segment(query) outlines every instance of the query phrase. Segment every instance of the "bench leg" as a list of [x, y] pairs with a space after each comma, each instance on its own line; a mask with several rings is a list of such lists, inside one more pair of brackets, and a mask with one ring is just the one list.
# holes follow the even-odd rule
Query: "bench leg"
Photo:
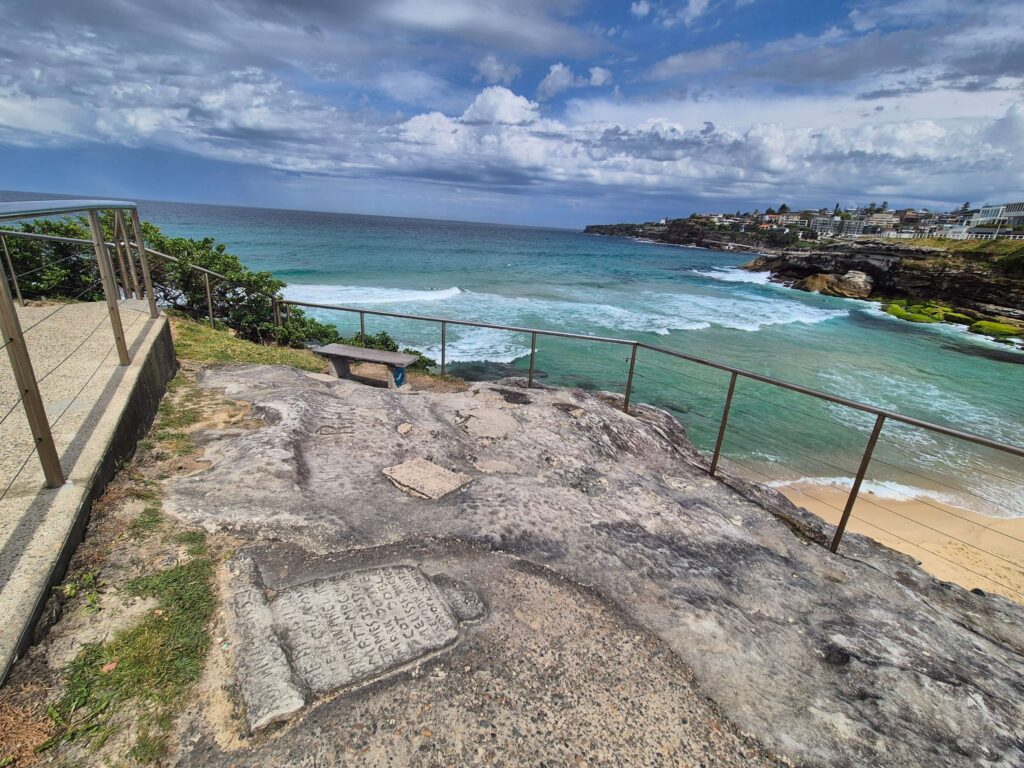
[[330, 358], [329, 360], [332, 371], [336, 378], [350, 378], [350, 370], [349, 361], [344, 358]]
[[392, 366], [387, 366], [387, 381], [389, 389], [398, 389], [406, 384], [405, 375], [405, 369]]

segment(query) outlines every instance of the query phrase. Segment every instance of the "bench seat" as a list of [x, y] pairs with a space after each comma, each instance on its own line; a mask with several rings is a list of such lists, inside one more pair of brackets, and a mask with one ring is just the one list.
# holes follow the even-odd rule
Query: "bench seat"
[[404, 385], [404, 369], [418, 360], [418, 355], [363, 348], [335, 343], [311, 349], [315, 353], [327, 359], [335, 376], [339, 378], [350, 376], [349, 361], [355, 361], [382, 364], [388, 368], [388, 387], [394, 389]]

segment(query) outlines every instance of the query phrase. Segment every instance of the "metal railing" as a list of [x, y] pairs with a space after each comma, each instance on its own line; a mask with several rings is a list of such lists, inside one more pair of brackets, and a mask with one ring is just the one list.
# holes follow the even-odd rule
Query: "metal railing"
[[481, 322], [293, 300], [281, 300], [281, 305], [358, 314], [361, 334], [365, 335], [366, 315], [430, 323], [439, 326], [441, 343], [440, 368], [442, 375], [446, 373], [446, 348], [448, 326], [480, 328], [529, 335], [530, 345], [527, 386], [533, 387], [536, 369], [537, 337], [542, 336], [624, 346], [630, 348], [628, 372], [624, 390], [622, 409], [628, 413], [632, 397], [640, 349], [663, 357], [685, 361], [729, 374], [729, 382], [708, 470], [710, 476], [715, 476], [718, 470], [737, 384], [740, 379], [757, 382], [874, 416], [874, 422], [829, 548], [833, 553], [837, 552], [858, 498], [880, 436], [887, 421], [897, 422], [1001, 452], [1008, 456], [1024, 458], [1024, 448], [871, 405], [671, 349], [635, 340]]
[[[123, 201], [95, 200], [60, 200], [7, 203], [0, 203], [0, 221], [78, 214], [86, 214], [91, 235], [91, 240], [79, 241], [92, 246], [99, 278], [78, 295], [83, 295], [101, 288], [108, 308], [108, 316], [120, 365], [127, 366], [131, 361], [120, 313], [121, 293], [125, 299], [142, 297], [132, 249], [138, 257], [152, 318], [158, 313], [151, 285], [147, 258], [135, 203]], [[17, 400], [0, 421], [6, 420], [20, 404], [23, 408], [33, 440], [33, 451], [39, 459], [47, 488], [57, 488], [65, 483], [65, 476], [39, 387], [40, 383], [56, 369], [37, 377], [24, 335], [68, 306], [62, 305], [28, 328], [23, 330], [14, 302], [15, 295], [21, 307], [26, 305], [8, 246], [7, 237], [29, 234], [2, 229], [0, 239], [4, 257], [0, 272], [0, 326], [17, 390]], [[113, 210], [114, 222], [114, 243], [108, 243], [104, 238], [99, 216], [100, 210]], [[31, 452], [2, 494], [7, 493], [31, 457]], [[131, 219], [133, 233], [129, 233], [124, 216], [126, 211]], [[13, 297], [7, 279], [13, 283]], [[24, 273], [21, 277], [50, 265]], [[97, 325], [86, 339], [99, 329]], [[118, 261], [115, 266], [111, 250]]]
[[[546, 329], [515, 326], [452, 318], [429, 316], [286, 299], [260, 291], [254, 291], [271, 302], [274, 323], [279, 326], [288, 320], [290, 306], [347, 313], [358, 315], [360, 334], [366, 336], [366, 316], [372, 316], [435, 324], [440, 329], [440, 373], [446, 374], [449, 367], [447, 351], [449, 327], [479, 328], [526, 335], [531, 339], [526, 386], [534, 387], [537, 369], [538, 337], [545, 337], [621, 346], [629, 349], [628, 372], [623, 395], [622, 409], [628, 413], [634, 392], [634, 380], [646, 366], [662, 368], [655, 360], [674, 359], [729, 374], [722, 411], [714, 428], [714, 443], [707, 469], [711, 476], [718, 476], [726, 436], [739, 427], [730, 427], [730, 416], [734, 408], [734, 399], [739, 381], [755, 382], [823, 402], [855, 410], [873, 417], [873, 423], [842, 509], [828, 549], [837, 552], [866, 478], [885, 425], [894, 422], [999, 452], [1003, 456], [1024, 460], [1024, 447], [921, 419], [675, 350], [631, 339], [598, 336]], [[144, 257], [154, 257], [171, 262], [180, 261], [173, 256], [142, 246], [141, 230], [135, 210], [131, 208], [134, 238], [141, 261], [146, 293], [155, 312], [152, 283]], [[203, 276], [208, 321], [212, 327], [217, 326], [211, 281], [220, 281], [251, 291], [250, 287], [214, 271], [195, 265], [188, 265], [189, 269]], [[87, 240], [2, 230], [0, 240], [7, 236], [25, 237], [69, 243], [91, 243]], [[107, 247], [114, 247], [116, 243], [103, 243], [97, 240], [98, 227], [90, 216], [90, 226], [94, 232], [93, 243], [99, 260]], [[645, 361], [639, 354], [641, 350], [656, 357]], [[139, 289], [136, 285], [123, 287], [126, 291]], [[122, 245], [127, 250], [127, 236]]]

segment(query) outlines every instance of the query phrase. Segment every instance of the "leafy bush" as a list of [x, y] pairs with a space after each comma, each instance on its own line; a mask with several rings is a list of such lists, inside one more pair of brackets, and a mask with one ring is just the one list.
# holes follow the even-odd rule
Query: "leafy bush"
[[171, 262], [157, 257], [150, 260], [157, 299], [160, 304], [178, 310], [191, 317], [200, 318], [208, 316], [204, 276], [191, 268], [197, 266], [223, 275], [227, 280], [211, 278], [211, 291], [214, 317], [234, 329], [240, 338], [260, 343], [274, 343], [300, 348], [308, 342], [327, 343], [338, 341], [340, 336], [336, 328], [309, 317], [300, 309], [291, 307], [288, 319], [279, 327], [274, 324], [272, 295], [276, 295], [287, 285], [267, 271], [254, 272], [243, 265], [237, 257], [227, 252], [225, 245], [211, 238], [197, 239], [166, 236], [155, 225], [143, 223], [143, 234], [149, 248], [176, 258], [178, 262]]
[[[103, 293], [92, 246], [36, 240], [18, 237], [5, 237], [6, 244], [21, 292], [26, 299], [43, 297], [76, 298], [85, 301], [103, 300]], [[84, 219], [42, 219], [21, 223], [19, 231], [70, 238], [86, 239], [90, 237], [88, 225]]]
[[[199, 320], [209, 317], [204, 276], [191, 267], [200, 267], [223, 275], [225, 279], [210, 277], [214, 319], [233, 330], [239, 338], [263, 344], [274, 344], [296, 348], [335, 342], [390, 351], [399, 351], [399, 345], [386, 331], [365, 336], [358, 334], [345, 340], [334, 326], [314, 319], [298, 307], [290, 307], [278, 327], [274, 322], [272, 296], [279, 295], [286, 283], [266, 271], [252, 271], [213, 238], [196, 239], [170, 236], [151, 223], [142, 222], [143, 235], [148, 248], [173, 257], [175, 262], [151, 255], [149, 261], [156, 299], [161, 306]], [[25, 274], [18, 280], [25, 297], [67, 298], [94, 301], [104, 299], [92, 246], [15, 238], [6, 239], [16, 274]], [[87, 218], [41, 219], [21, 224], [21, 231], [81, 239], [91, 239]], [[438, 363], [412, 348], [401, 348], [402, 352], [420, 357], [410, 368], [427, 371]], [[101, 216], [105, 240], [113, 240], [113, 214], [107, 213]]]

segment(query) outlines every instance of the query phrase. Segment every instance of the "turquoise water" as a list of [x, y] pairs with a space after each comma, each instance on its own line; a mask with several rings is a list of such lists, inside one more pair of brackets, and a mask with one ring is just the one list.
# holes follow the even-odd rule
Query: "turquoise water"
[[[142, 203], [142, 215], [174, 235], [216, 237], [251, 268], [271, 271], [288, 282], [288, 299], [640, 340], [1019, 445], [1024, 444], [1024, 354], [953, 327], [921, 326], [891, 319], [873, 304], [803, 293], [768, 283], [764, 276], [738, 270], [745, 255], [584, 235], [578, 232], [450, 222], [206, 206]], [[854, 474], [874, 417], [741, 379], [736, 392], [724, 453], [760, 479], [845, 478]], [[922, 492], [998, 516], [1023, 516], [1020, 461], [892, 422], [886, 426], [869, 478], [874, 492], [897, 499]], [[641, 350], [636, 371], [634, 398], [669, 409], [685, 423], [698, 446], [712, 447], [729, 377], [718, 371]], [[628, 347], [540, 337], [537, 358], [537, 377], [544, 383], [623, 391], [628, 371]], [[530, 340], [523, 334], [448, 326], [447, 358], [453, 372], [473, 378], [526, 373]], [[367, 332], [386, 329], [402, 343], [440, 358], [440, 330], [433, 324], [367, 316]], [[350, 334], [358, 330], [357, 315], [319, 310], [313, 313]]]

